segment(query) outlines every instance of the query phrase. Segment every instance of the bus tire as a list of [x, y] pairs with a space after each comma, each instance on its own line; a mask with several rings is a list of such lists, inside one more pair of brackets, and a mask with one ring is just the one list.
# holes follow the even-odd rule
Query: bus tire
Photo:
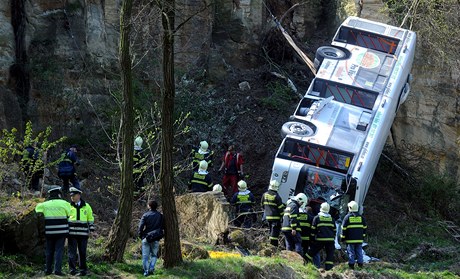
[[348, 56], [346, 52], [340, 48], [331, 46], [322, 46], [317, 49], [314, 61], [314, 65], [317, 71], [321, 65], [321, 64], [325, 58], [339, 60], [344, 59]]
[[285, 137], [286, 135], [299, 136], [312, 136], [315, 132], [315, 128], [313, 124], [309, 124], [296, 121], [290, 121], [283, 124], [281, 131], [282, 136]]

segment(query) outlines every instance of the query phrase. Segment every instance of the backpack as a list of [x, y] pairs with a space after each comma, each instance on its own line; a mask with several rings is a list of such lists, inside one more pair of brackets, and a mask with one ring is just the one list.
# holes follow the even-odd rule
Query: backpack
[[164, 233], [162, 228], [157, 228], [159, 229], [156, 229], [147, 233], [146, 238], [147, 242], [150, 243], [155, 242], [153, 241], [158, 241], [164, 237]]
[[146, 237], [145, 237], [148, 243], [151, 243], [155, 241], [158, 241], [164, 237], [163, 224], [162, 226], [163, 221], [163, 217], [160, 212], [160, 227], [151, 231], [146, 234]]

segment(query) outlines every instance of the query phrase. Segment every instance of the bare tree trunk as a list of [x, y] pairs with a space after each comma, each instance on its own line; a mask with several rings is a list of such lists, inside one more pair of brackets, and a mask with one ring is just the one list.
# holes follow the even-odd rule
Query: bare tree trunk
[[133, 103], [132, 80], [131, 61], [129, 45], [129, 39], [131, 23], [132, 0], [124, 0], [122, 6], [120, 18], [120, 40], [119, 44], [120, 62], [122, 77], [123, 97], [121, 121], [122, 121], [122, 154], [121, 177], [121, 194], [119, 203], [119, 207], [115, 221], [112, 225], [105, 253], [106, 260], [110, 262], [122, 262], [123, 256], [128, 238], [132, 217], [132, 205], [134, 185], [133, 184], [133, 146], [134, 142], [133, 121]]
[[180, 246], [180, 240], [174, 193], [174, 186], [173, 157], [172, 159], [173, 149], [174, 121], [173, 117], [175, 92], [174, 69], [174, 34], [175, 0], [164, 0], [162, 8], [163, 42], [163, 71], [164, 87], [162, 99], [161, 126], [162, 130], [161, 149], [161, 155], [160, 178], [162, 202], [163, 213], [165, 217], [165, 245], [164, 264], [165, 268], [173, 267], [182, 263], [182, 258]]

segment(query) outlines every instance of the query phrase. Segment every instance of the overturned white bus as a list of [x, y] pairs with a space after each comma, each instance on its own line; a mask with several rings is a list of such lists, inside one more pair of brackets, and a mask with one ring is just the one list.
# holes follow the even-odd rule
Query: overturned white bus
[[353, 199], [362, 207], [377, 164], [398, 108], [405, 100], [410, 90], [411, 72], [415, 50], [416, 34], [412, 31], [355, 17], [349, 17], [340, 26], [333, 39], [331, 46], [319, 47], [314, 62], [317, 74], [293, 115], [282, 127], [283, 140], [274, 160], [271, 178], [280, 182], [279, 192], [284, 202], [292, 195], [303, 192], [311, 199], [325, 200], [343, 216], [346, 212], [346, 204]]

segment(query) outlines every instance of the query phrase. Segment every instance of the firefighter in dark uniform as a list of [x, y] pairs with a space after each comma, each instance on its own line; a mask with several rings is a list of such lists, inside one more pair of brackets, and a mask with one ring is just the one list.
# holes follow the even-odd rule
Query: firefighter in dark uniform
[[63, 275], [62, 270], [62, 256], [63, 256], [65, 240], [69, 232], [68, 218], [69, 218], [71, 210], [70, 203], [62, 199], [61, 187], [53, 187], [48, 192], [49, 197], [48, 201], [37, 204], [35, 211], [38, 213], [43, 213], [45, 220], [46, 257], [46, 267], [45, 274], [48, 275], [52, 273], [52, 266], [54, 261], [54, 274], [59, 276]]
[[310, 245], [311, 227], [312, 222], [314, 217], [312, 214], [311, 208], [309, 207], [301, 207], [299, 210], [298, 218], [299, 226], [298, 231], [300, 231], [302, 243], [302, 248], [305, 254], [307, 252]]
[[199, 167], [199, 163], [204, 160], [208, 163], [208, 166], [212, 166], [212, 162], [214, 153], [213, 151], [208, 149], [209, 145], [206, 141], [202, 141], [200, 142], [200, 146], [199, 148], [195, 147], [193, 148], [191, 153], [190, 155], [192, 158], [192, 165], [193, 171], [197, 171]]
[[203, 160], [199, 163], [199, 167], [198, 171], [195, 171], [192, 176], [189, 182], [189, 189], [193, 192], [204, 192], [211, 191], [213, 186], [212, 179], [207, 170], [208, 166], [207, 162]]
[[334, 253], [335, 247], [334, 242], [336, 233], [336, 229], [334, 220], [330, 214], [329, 215], [330, 205], [326, 202], [321, 204], [320, 211], [318, 215], [314, 217], [311, 228], [311, 238], [312, 242], [308, 252], [305, 256], [310, 260], [313, 260], [313, 256], [320, 252], [323, 248], [326, 250], [326, 254], [325, 269], [328, 270], [332, 269], [333, 265], [334, 257]]
[[282, 226], [281, 230], [285, 236], [286, 249], [290, 251], [294, 250], [302, 256], [303, 256], [302, 248], [302, 244], [300, 232], [297, 231], [299, 225], [298, 220], [299, 208], [305, 204], [308, 199], [306, 195], [302, 193], [300, 193], [288, 200], [287, 205], [284, 211], [283, 217]]
[[271, 180], [268, 189], [268, 191], [263, 194], [262, 198], [261, 203], [264, 209], [264, 216], [267, 221], [269, 225], [270, 231], [270, 242], [272, 246], [278, 247], [279, 241], [278, 241], [281, 229], [281, 219], [285, 206], [283, 203], [281, 198], [278, 193], [279, 187], [279, 182], [275, 180]]
[[348, 207], [349, 213], [345, 217], [342, 224], [341, 240], [345, 242], [347, 246], [347, 252], [349, 259], [349, 268], [354, 269], [355, 262], [357, 262], [359, 267], [363, 267], [363, 251], [362, 246], [366, 232], [367, 226], [365, 218], [358, 213], [359, 205], [354, 201], [348, 202]]
[[[74, 187], [70, 187], [71, 205], [71, 214], [69, 220], [68, 254], [69, 267], [71, 275], [77, 275], [77, 258], [78, 260], [80, 271], [79, 275], [83, 276], [87, 275], [87, 266], [86, 261], [87, 249], [87, 245], [90, 232], [94, 231], [94, 221], [93, 212], [91, 206], [81, 198], [82, 191]], [[78, 255], [76, 254], [78, 249]]]
[[253, 206], [255, 203], [255, 198], [251, 191], [249, 190], [245, 181], [241, 180], [237, 183], [238, 187], [238, 192], [234, 194], [229, 203], [236, 206], [236, 213], [238, 217], [234, 220], [234, 225], [238, 227], [250, 228], [252, 225], [254, 217], [253, 210]]

